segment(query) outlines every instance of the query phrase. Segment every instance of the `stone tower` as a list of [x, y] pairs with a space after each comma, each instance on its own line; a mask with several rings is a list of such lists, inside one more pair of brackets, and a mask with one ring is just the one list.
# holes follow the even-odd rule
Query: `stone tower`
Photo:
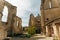
[[35, 25], [35, 18], [33, 14], [30, 14], [29, 26], [34, 27]]

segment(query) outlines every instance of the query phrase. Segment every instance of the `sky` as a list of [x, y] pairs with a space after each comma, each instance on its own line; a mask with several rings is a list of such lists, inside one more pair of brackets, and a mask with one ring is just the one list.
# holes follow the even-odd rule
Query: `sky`
[[[36, 16], [39, 14], [40, 14], [40, 7], [41, 1], [39, 0], [5, 0], [7, 1], [13, 5], [17, 7], [17, 14], [16, 15], [21, 18], [22, 18], [22, 26], [28, 26], [29, 22], [30, 14], [33, 13], [35, 17]], [[7, 21], [8, 9], [5, 5], [3, 12], [3, 16], [2, 21], [6, 22]]]

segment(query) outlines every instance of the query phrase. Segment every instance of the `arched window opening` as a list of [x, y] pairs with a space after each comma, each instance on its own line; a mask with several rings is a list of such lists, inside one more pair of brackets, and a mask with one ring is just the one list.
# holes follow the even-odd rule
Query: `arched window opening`
[[19, 24], [19, 21], [17, 21], [17, 28]]
[[4, 7], [3, 12], [2, 20], [3, 22], [7, 22], [8, 13], [8, 9], [5, 5]]
[[51, 6], [51, 2], [49, 2], [49, 7], [52, 8]]

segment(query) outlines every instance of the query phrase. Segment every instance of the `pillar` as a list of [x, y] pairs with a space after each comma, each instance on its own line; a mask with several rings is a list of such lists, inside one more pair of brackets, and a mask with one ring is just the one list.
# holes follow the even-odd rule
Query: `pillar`
[[43, 25], [45, 25], [44, 18], [44, 10], [42, 8], [41, 13], [41, 22], [42, 32], [45, 36], [46, 32], [46, 27]]
[[8, 7], [8, 17], [7, 21], [8, 23], [8, 27], [11, 27], [12, 26], [14, 22], [14, 18], [16, 15], [16, 7], [12, 6], [13, 7]]
[[46, 29], [47, 37], [51, 37], [52, 35], [52, 29], [50, 25], [49, 25], [45, 27], [47, 28]]
[[53, 25], [54, 34], [59, 40], [59, 27], [55, 25], [55, 23], [53, 23], [52, 27]]
[[60, 40], [60, 24], [59, 26], [59, 40]]
[[8, 14], [7, 23], [8, 35], [8, 36], [12, 36], [13, 29], [14, 19], [15, 15], [16, 17], [16, 7], [14, 6], [10, 6], [12, 7], [8, 7]]
[[45, 20], [44, 15], [44, 6], [45, 0], [41, 0], [41, 10], [40, 8], [41, 12], [41, 26], [43, 35], [45, 35], [46, 31], [46, 29], [44, 25], [45, 25], [45, 23], [44, 18]]
[[17, 19], [15, 15], [14, 19], [13, 28], [13, 36], [16, 32], [17, 28]]
[[23, 33], [22, 26], [22, 21], [20, 17], [19, 22], [19, 31], [21, 35]]
[[48, 33], [48, 26], [46, 26], [46, 36], [49, 36], [47, 35]]
[[57, 29], [58, 33], [57, 31], [58, 35], [58, 39], [60, 40], [60, 23], [56, 23]]

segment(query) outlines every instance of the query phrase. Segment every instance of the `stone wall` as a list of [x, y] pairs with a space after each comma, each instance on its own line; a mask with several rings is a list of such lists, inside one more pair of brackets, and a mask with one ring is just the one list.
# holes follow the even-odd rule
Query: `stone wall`
[[[57, 0], [51, 0], [51, 1], [49, 1], [47, 0], [47, 1], [45, 1], [44, 5], [43, 5], [43, 9], [41, 9], [41, 15], [43, 15], [43, 17], [42, 18], [44, 18], [44, 22], [46, 24], [46, 22], [52, 21], [51, 20], [55, 19], [60, 17], [60, 7], [59, 7], [59, 4]], [[49, 6], [49, 2], [52, 4]], [[42, 13], [42, 10], [44, 13]], [[41, 5], [42, 5], [42, 4]], [[50, 6], [51, 6], [51, 7]]]
[[0, 0], [0, 12], [2, 12], [4, 7], [4, 4], [5, 0]]
[[[42, 0], [41, 7], [41, 21], [42, 29], [45, 30], [46, 30], [45, 27], [45, 25], [49, 23], [51, 21], [55, 19], [56, 19], [60, 18], [60, 6], [58, 0], [46, 0], [44, 1]], [[57, 22], [56, 20], [55, 22]], [[44, 32], [45, 32], [45, 31], [44, 30]]]
[[[11, 35], [10, 34], [12, 35], [11, 33], [13, 32], [11, 32], [13, 28], [13, 24], [14, 24], [14, 18], [16, 16], [16, 11], [17, 9], [16, 8], [18, 7], [14, 6], [6, 1], [4, 0], [0, 0], [0, 14], [2, 14], [3, 15], [2, 12], [3, 12], [4, 6], [7, 6], [8, 9], [8, 18], [7, 18], [7, 22], [6, 23], [0, 22], [0, 39], [4, 39], [5, 37], [7, 37], [7, 34]], [[0, 17], [0, 18], [2, 18], [2, 17]], [[0, 15], [0, 16], [2, 16]], [[1, 21], [1, 19], [0, 20]]]
[[13, 33], [19, 34], [23, 33], [22, 24], [22, 19], [16, 16], [14, 18], [15, 21], [14, 24], [13, 28], [14, 26]]
[[30, 27], [36, 27], [36, 32], [37, 34], [41, 33], [42, 29], [41, 24], [41, 18], [39, 14], [37, 14], [39, 15], [35, 17], [33, 14], [30, 14], [29, 26]]
[[[59, 0], [45, 0], [41, 5], [41, 23], [43, 31], [43, 33], [46, 32], [46, 26], [48, 28], [47, 31], [48, 31], [47, 34], [49, 36], [51, 36], [52, 33], [51, 32], [53, 31], [54, 35], [57, 36], [58, 40], [60, 40], [59, 28], [60, 24], [60, 5], [58, 1]], [[53, 27], [53, 30], [50, 30], [52, 29]], [[50, 2], [50, 6], [49, 4]]]

